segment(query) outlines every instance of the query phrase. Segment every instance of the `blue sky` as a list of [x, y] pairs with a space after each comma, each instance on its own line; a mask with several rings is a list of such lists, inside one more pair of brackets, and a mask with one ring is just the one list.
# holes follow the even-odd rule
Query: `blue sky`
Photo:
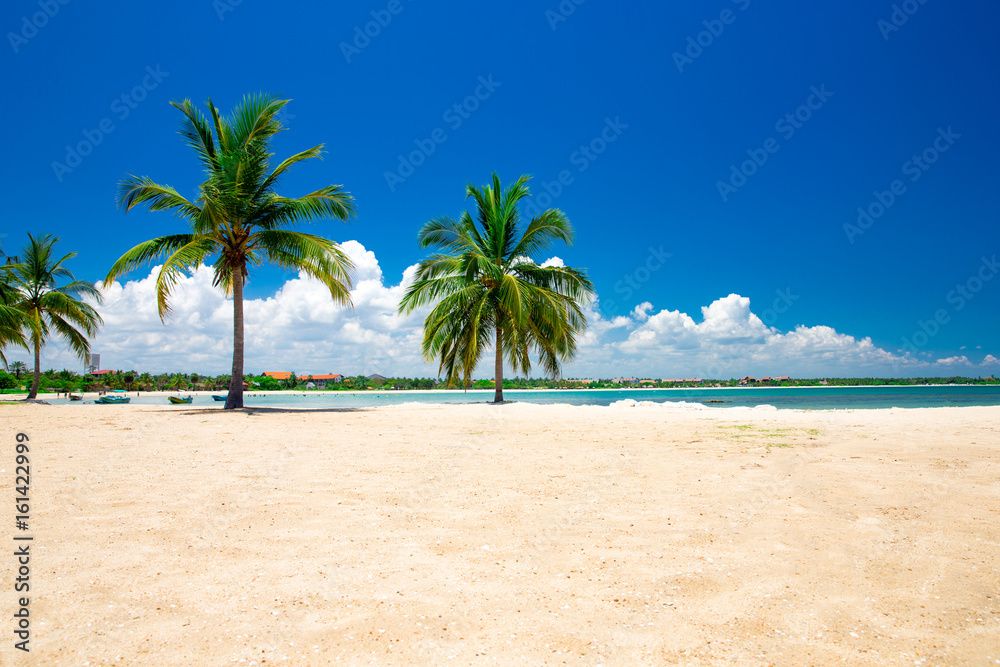
[[[794, 3], [727, 0], [680, 7], [599, 2], [508, 2], [502, 6], [418, 2], [272, 3], [226, 0], [152, 4], [37, 1], [6, 3], [0, 13], [4, 125], [10, 128], [1, 182], [6, 191], [3, 249], [16, 252], [28, 231], [56, 233], [63, 248], [80, 252], [71, 265], [79, 277], [98, 281], [121, 252], [142, 240], [184, 228], [170, 215], [115, 209], [116, 182], [133, 171], [192, 193], [200, 177], [197, 161], [176, 133], [180, 115], [167, 102], [186, 98], [230, 109], [248, 92], [267, 91], [293, 99], [274, 150], [280, 156], [325, 142], [326, 159], [300, 168], [283, 183], [289, 194], [303, 194], [327, 183], [343, 183], [357, 198], [358, 216], [348, 224], [324, 222], [314, 229], [337, 241], [356, 241], [378, 264], [368, 275], [390, 294], [421, 256], [415, 233], [428, 218], [460, 212], [466, 182], [485, 183], [494, 170], [506, 181], [531, 173], [535, 197], [548, 191], [577, 228], [577, 244], [548, 254], [589, 271], [598, 291], [592, 335], [566, 374], [719, 374], [986, 375], [999, 367], [1000, 286], [992, 259], [1000, 250], [996, 177], [1000, 5], [984, 1]], [[414, 341], [413, 327], [397, 323], [356, 334], [357, 347], [306, 336], [294, 350], [248, 351], [248, 366], [280, 364], [326, 371], [378, 358], [378, 370], [422, 372], [420, 361], [392, 351]], [[183, 321], [130, 328], [109, 309], [105, 340], [95, 342], [115, 364], [224, 371], [227, 355], [164, 356], [129, 343], [181, 329], [203, 338], [204, 348], [224, 350], [225, 331], [204, 329], [209, 313], [193, 309]], [[252, 275], [248, 298], [276, 302], [295, 275], [267, 268]], [[385, 298], [374, 298], [356, 318], [386, 319]], [[51, 365], [74, 363], [56, 346]], [[351, 321], [330, 315], [317, 330]], [[703, 308], [726, 314], [713, 325]], [[66, 150], [83, 144], [79, 164]], [[875, 215], [858, 226], [859, 207]]]

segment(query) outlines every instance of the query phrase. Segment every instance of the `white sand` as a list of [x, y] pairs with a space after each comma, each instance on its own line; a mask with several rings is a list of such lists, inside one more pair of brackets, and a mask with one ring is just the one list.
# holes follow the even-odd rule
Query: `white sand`
[[32, 459], [32, 653], [13, 650], [14, 557], [0, 557], [4, 604], [0, 664], [71, 665], [576, 664], [584, 665], [737, 664], [987, 664], [1000, 659], [1000, 407], [838, 412], [692, 410], [515, 405], [411, 406], [362, 410], [228, 412], [163, 406], [0, 406], [6, 444], [0, 457], [8, 545], [14, 534], [14, 432], [29, 433]]

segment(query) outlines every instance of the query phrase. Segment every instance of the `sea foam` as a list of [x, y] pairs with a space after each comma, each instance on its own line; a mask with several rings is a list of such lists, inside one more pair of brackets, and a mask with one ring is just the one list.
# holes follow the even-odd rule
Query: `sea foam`
[[640, 408], [665, 408], [681, 410], [732, 410], [754, 412], [768, 412], [778, 410], [775, 406], [768, 404], [763, 404], [751, 407], [745, 406], [736, 406], [724, 408], [718, 407], [713, 407], [700, 403], [695, 403], [683, 401], [667, 401], [663, 402], [645, 401], [637, 401], [633, 399], [625, 399], [611, 403], [609, 407]]

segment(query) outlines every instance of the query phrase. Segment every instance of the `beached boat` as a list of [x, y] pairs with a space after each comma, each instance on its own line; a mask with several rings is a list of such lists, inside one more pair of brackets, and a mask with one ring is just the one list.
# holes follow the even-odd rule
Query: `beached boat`
[[180, 397], [170, 396], [167, 400], [172, 404], [191, 404], [193, 400], [193, 396], [184, 397]]
[[83, 398], [83, 396], [79, 394], [70, 394], [69, 396], [69, 400], [74, 401], [81, 401]]
[[106, 396], [108, 395], [100, 397], [95, 400], [95, 404], [128, 404], [130, 401], [130, 397], [122, 396]]
[[227, 399], [227, 395], [212, 395], [212, 398], [216, 401], [226, 401]]

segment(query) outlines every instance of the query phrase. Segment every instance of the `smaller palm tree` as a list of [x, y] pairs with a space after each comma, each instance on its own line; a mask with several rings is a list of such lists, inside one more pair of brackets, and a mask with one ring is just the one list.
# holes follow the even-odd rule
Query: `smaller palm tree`
[[[37, 397], [40, 380], [40, 351], [53, 332], [66, 339], [73, 351], [84, 361], [90, 352], [89, 337], [96, 335], [103, 320], [94, 308], [80, 299], [88, 296], [98, 303], [102, 302], [102, 296], [92, 283], [77, 280], [64, 264], [78, 253], [72, 252], [57, 259], [53, 248], [59, 239], [48, 234], [38, 238], [28, 233], [29, 241], [24, 248], [19, 264], [12, 265], [12, 283], [16, 292], [13, 305], [22, 315], [26, 338], [34, 353], [34, 379], [28, 395], [29, 400]], [[63, 279], [67, 283], [58, 285]]]
[[[27, 341], [23, 333], [25, 322], [23, 313], [15, 307], [18, 295], [14, 282], [14, 269], [17, 263], [15, 258], [7, 256], [0, 249], [0, 257], [4, 258], [4, 262], [0, 266], [0, 362], [6, 367], [8, 363], [3, 351], [6, 347], [18, 347], [27, 348]], [[11, 371], [15, 366], [11, 365]], [[20, 379], [19, 373], [16, 379]]]
[[28, 368], [26, 364], [22, 361], [13, 361], [9, 366], [10, 371], [13, 372], [17, 380], [20, 381], [21, 377], [27, 372]]
[[557, 376], [561, 361], [574, 357], [577, 335], [587, 327], [581, 304], [593, 296], [593, 286], [583, 271], [563, 266], [540, 266], [534, 259], [555, 241], [572, 242], [573, 230], [561, 210], [548, 209], [522, 227], [517, 203], [530, 195], [525, 175], [504, 191], [496, 173], [490, 186], [467, 185], [467, 197], [476, 200], [475, 217], [466, 210], [457, 221], [446, 217], [427, 222], [418, 234], [422, 247], [436, 247], [439, 251], [420, 263], [414, 283], [407, 290], [398, 310], [406, 314], [425, 304], [437, 303], [425, 321], [422, 352], [427, 360], [437, 358], [450, 386], [461, 378], [468, 389], [472, 373], [494, 340], [495, 355], [495, 403], [503, 403], [503, 371], [505, 358], [514, 370], [531, 371], [530, 352], [534, 352], [549, 375]]

